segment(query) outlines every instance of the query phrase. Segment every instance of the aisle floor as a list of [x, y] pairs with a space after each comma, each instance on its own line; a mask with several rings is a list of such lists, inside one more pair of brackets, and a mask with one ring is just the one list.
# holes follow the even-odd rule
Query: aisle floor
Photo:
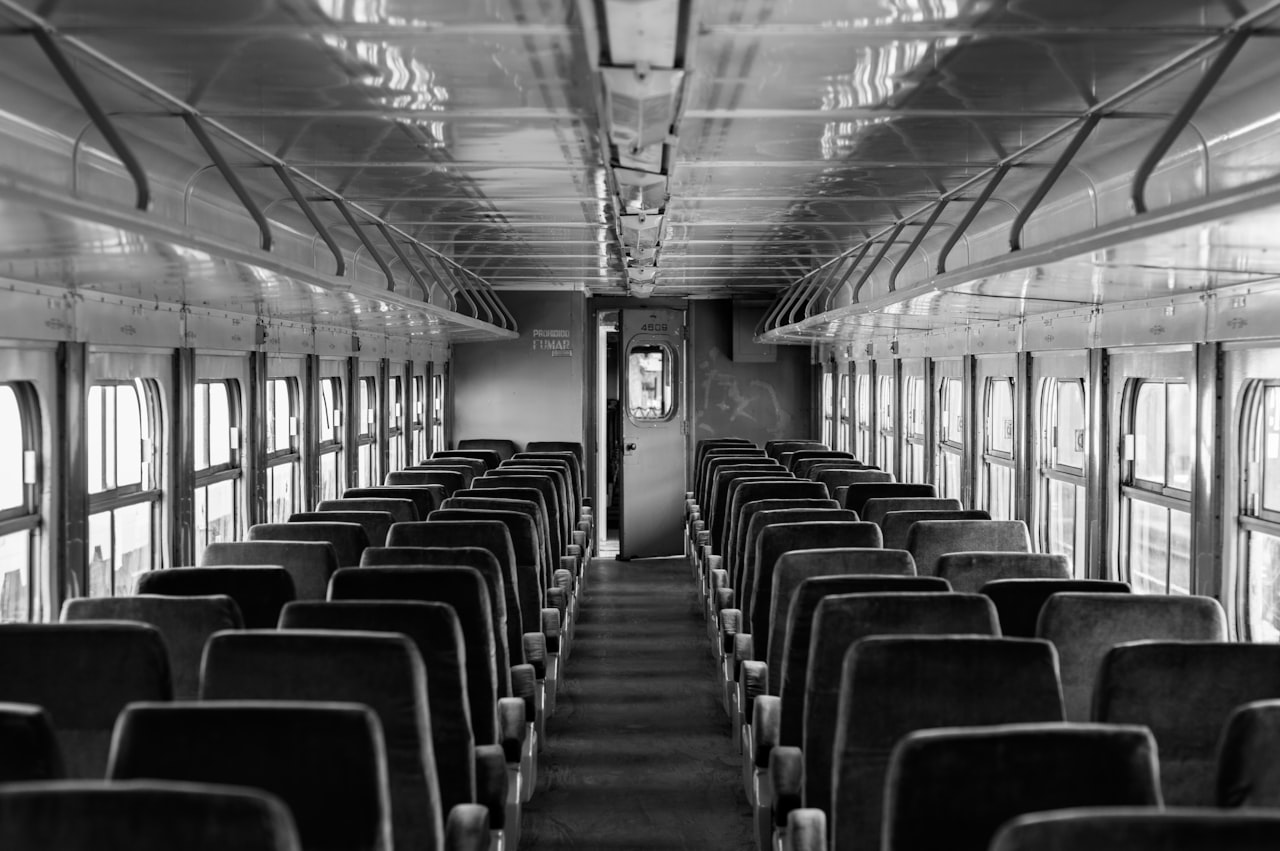
[[560, 693], [557, 713], [548, 723], [548, 745], [541, 758], [539, 787], [525, 811], [521, 849], [528, 851], [697, 849], [701, 851], [746, 851], [754, 846], [750, 810], [742, 789], [740, 758], [729, 737], [729, 722], [721, 707], [697, 593], [686, 557], [622, 562], [603, 557], [592, 562], [566, 681]]

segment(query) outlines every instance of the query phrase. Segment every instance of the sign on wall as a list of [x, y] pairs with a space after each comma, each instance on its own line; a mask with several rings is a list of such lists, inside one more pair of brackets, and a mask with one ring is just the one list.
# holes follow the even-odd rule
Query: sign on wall
[[532, 334], [532, 350], [536, 352], [549, 352], [552, 357], [573, 357], [572, 342], [569, 329], [533, 329]]

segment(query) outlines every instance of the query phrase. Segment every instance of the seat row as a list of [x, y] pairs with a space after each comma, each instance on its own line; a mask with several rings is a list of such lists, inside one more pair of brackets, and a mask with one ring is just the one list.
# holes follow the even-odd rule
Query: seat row
[[[63, 774], [75, 778], [151, 778], [257, 786], [275, 792], [295, 821], [303, 848], [516, 848], [521, 808], [533, 793], [539, 749], [571, 642], [577, 596], [591, 541], [591, 506], [582, 504], [581, 447], [555, 447], [503, 459], [488, 448], [439, 454], [415, 469], [391, 474], [381, 488], [354, 489], [310, 514], [250, 529], [250, 540], [209, 546], [200, 566], [151, 572], [140, 578], [135, 598], [68, 600], [61, 624], [0, 626], [0, 699], [42, 707], [56, 737]], [[375, 826], [358, 840], [327, 823], [343, 813], [353, 795]], [[84, 782], [65, 791], [89, 811], [125, 791]], [[121, 744], [134, 741], [155, 760], [134, 772]], [[171, 742], [153, 731], [191, 729], [189, 744]], [[136, 791], [143, 798], [166, 793], [149, 786]]]
[[[997, 827], [1022, 812], [1101, 805], [1240, 805], [1213, 792], [1219, 732], [1239, 706], [1280, 697], [1280, 647], [1228, 644], [1221, 605], [1209, 598], [1139, 597], [1123, 583], [1071, 580], [1064, 557], [1031, 553], [1025, 525], [998, 521], [937, 498], [930, 485], [901, 484], [847, 456], [806, 441], [776, 442], [761, 449], [733, 440], [701, 443], [695, 451], [695, 489], [686, 494], [689, 544], [726, 702], [743, 755], [743, 783], [755, 810], [760, 848], [871, 848], [911, 849], [941, 847], [986, 848]], [[1199, 699], [1185, 710], [1171, 708], [1183, 677], [1195, 678]], [[1267, 726], [1254, 717], [1277, 714], [1277, 704], [1240, 710], [1249, 730]], [[1239, 761], [1222, 753], [1223, 771], [1235, 771]], [[1248, 744], [1280, 755], [1269, 741]], [[1157, 768], [1155, 743], [1159, 741], [1163, 778]]]

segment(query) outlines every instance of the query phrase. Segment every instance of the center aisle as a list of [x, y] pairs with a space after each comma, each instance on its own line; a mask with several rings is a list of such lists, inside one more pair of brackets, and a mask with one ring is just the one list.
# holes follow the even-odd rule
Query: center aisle
[[740, 758], [729, 737], [729, 722], [722, 708], [689, 561], [681, 557], [620, 562], [607, 558], [593, 560], [581, 605], [567, 681], [559, 692], [556, 715], [548, 723], [548, 745], [540, 759], [540, 783], [532, 802], [526, 806], [520, 848], [532, 851], [635, 849], [697, 849], [701, 851], [745, 851], [754, 847], [751, 813], [742, 788]]

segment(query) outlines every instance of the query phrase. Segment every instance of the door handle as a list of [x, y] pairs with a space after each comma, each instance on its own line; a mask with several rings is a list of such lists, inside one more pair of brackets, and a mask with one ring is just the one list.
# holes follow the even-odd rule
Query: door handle
[[625, 443], [624, 450], [625, 452], [630, 453], [636, 451], [637, 447], [637, 443], [633, 442]]

